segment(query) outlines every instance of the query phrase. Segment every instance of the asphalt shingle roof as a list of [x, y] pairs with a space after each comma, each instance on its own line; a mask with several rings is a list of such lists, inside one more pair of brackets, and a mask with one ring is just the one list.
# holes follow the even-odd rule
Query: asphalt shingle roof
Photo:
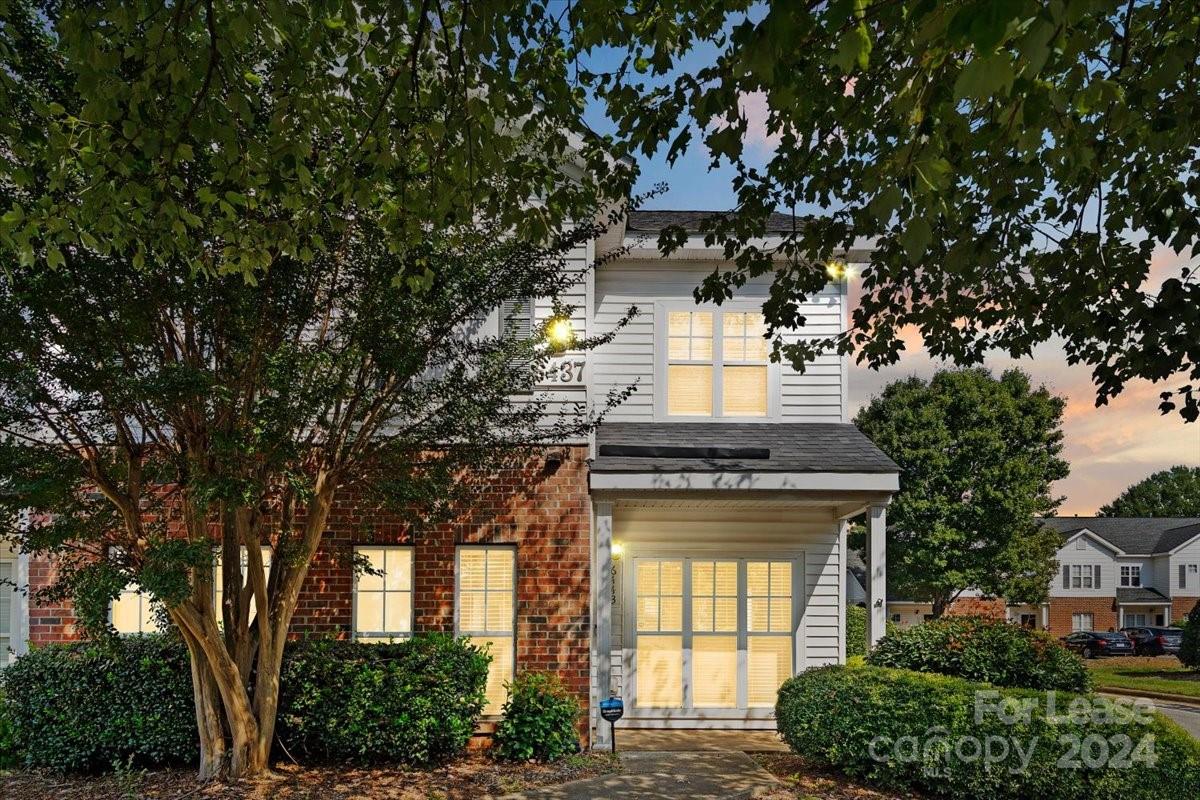
[[1086, 529], [1120, 550], [1132, 554], [1152, 554], [1168, 552], [1194, 537], [1200, 534], [1200, 517], [1053, 517], [1042, 519], [1045, 524], [1067, 537], [1080, 530]]
[[1161, 602], [1170, 604], [1171, 600], [1155, 589], [1148, 587], [1137, 587], [1133, 588], [1117, 588], [1116, 592], [1117, 602], [1122, 603]]
[[[625, 230], [633, 232], [658, 232], [670, 225], [678, 225], [690, 232], [699, 232], [701, 221], [707, 218], [721, 216], [723, 212], [690, 210], [636, 210], [629, 213]], [[767, 222], [767, 233], [789, 233], [803, 226], [801, 219], [795, 219], [789, 214], [773, 212]]]
[[836, 423], [611, 423], [602, 424], [597, 433], [598, 454], [592, 465], [594, 472], [797, 472], [898, 473], [900, 468], [853, 425]]

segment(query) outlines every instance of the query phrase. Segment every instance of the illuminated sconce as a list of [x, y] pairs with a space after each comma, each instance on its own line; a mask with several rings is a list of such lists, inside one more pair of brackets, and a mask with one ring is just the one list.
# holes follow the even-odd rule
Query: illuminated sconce
[[547, 322], [546, 329], [546, 337], [551, 346], [557, 350], [567, 350], [575, 343], [575, 333], [570, 319], [565, 317], [555, 317]]
[[854, 267], [841, 260], [831, 260], [826, 265], [825, 271], [830, 280], [835, 281], [851, 280], [856, 276], [857, 272]]
[[613, 542], [611, 549], [612, 559], [618, 559], [622, 557], [624, 553], [624, 545], [618, 542]]

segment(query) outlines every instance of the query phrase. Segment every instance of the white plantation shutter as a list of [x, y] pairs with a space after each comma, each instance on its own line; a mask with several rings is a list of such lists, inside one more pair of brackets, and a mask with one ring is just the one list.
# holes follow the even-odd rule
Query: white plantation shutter
[[473, 644], [488, 649], [492, 657], [485, 690], [487, 701], [484, 714], [499, 715], [506, 698], [506, 684], [513, 680], [515, 665], [515, 551], [512, 547], [481, 546], [465, 546], [458, 549], [457, 624], [459, 635], [467, 636]]
[[733, 708], [737, 706], [737, 645], [738, 563], [734, 561], [706, 561], [694, 560], [691, 565], [692, 577], [692, 665], [693, 703], [694, 707]]
[[637, 690], [638, 705], [663, 708], [678, 708], [683, 706], [683, 639], [682, 634], [683, 560], [638, 560], [636, 564]]
[[792, 563], [787, 561], [752, 561], [747, 563], [747, 703], [749, 707], [774, 707], [779, 686], [792, 674]]

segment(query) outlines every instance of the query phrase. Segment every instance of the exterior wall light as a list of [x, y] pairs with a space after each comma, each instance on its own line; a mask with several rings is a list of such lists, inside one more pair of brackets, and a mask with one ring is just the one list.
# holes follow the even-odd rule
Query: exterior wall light
[[826, 273], [829, 279], [835, 281], [851, 280], [858, 274], [854, 267], [841, 260], [831, 260], [826, 265]]
[[570, 319], [565, 317], [555, 317], [547, 322], [546, 329], [546, 336], [548, 341], [555, 350], [567, 350], [575, 343], [575, 333]]
[[611, 554], [613, 559], [618, 559], [622, 557], [624, 553], [624, 548], [623, 544], [613, 541], [611, 548]]

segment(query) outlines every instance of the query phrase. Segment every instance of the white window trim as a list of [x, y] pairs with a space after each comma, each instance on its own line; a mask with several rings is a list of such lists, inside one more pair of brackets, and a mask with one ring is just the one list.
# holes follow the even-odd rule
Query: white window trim
[[[709, 721], [774, 719], [774, 709], [748, 705], [747, 666], [749, 635], [792, 636], [792, 674], [799, 674], [807, 668], [805, 625], [807, 612], [805, 577], [806, 550], [746, 545], [736, 547], [695, 547], [684, 549], [656, 546], [628, 547], [622, 561], [624, 591], [622, 601], [623, 648], [628, 660], [623, 666], [622, 693], [628, 719], [646, 719], [697, 718]], [[684, 561], [683, 642], [684, 653], [683, 704], [680, 708], [640, 708], [637, 703], [637, 669], [636, 562], [640, 560], [673, 560]], [[694, 677], [691, 673], [691, 561], [738, 561], [738, 703], [736, 708], [710, 708], [694, 706]], [[748, 630], [746, 565], [750, 561], [792, 561], [792, 628], [790, 632], [752, 633]]]
[[[355, 573], [351, 593], [351, 638], [356, 640], [362, 637], [373, 640], [389, 638], [398, 640], [410, 638], [415, 633], [415, 619], [416, 613], [415, 604], [415, 548], [411, 545], [389, 545], [359, 544], [353, 546], [353, 551], [356, 555], [360, 549], [377, 550], [408, 551], [410, 555], [409, 560], [409, 587], [408, 594], [410, 595], [408, 631], [403, 632], [395, 631], [359, 631], [357, 618], [359, 595], [358, 583], [361, 576]], [[386, 595], [390, 593], [401, 593], [405, 590], [389, 590], [385, 588], [377, 591], [384, 596], [384, 602], [386, 608]], [[377, 590], [369, 590], [375, 594]]]
[[[1072, 614], [1072, 632], [1081, 632], [1094, 630], [1094, 614], [1091, 612], [1076, 612]], [[1087, 627], [1078, 626], [1077, 621], [1085, 618], [1091, 621]]]
[[[656, 301], [654, 308], [654, 419], [658, 422], [721, 422], [734, 423], [757, 422], [778, 422], [781, 418], [781, 364], [767, 359], [767, 412], [765, 416], [722, 416], [723, 380], [723, 330], [721, 314], [726, 311], [736, 313], [762, 313], [762, 304], [751, 301], [730, 301], [720, 305], [678, 301]], [[712, 416], [698, 415], [669, 415], [668, 408], [669, 312], [711, 312], [713, 316], [713, 412]]]
[[[1121, 565], [1119, 572], [1119, 587], [1124, 588], [1137, 588], [1142, 586], [1141, 577], [1141, 565], [1136, 564], [1134, 565]], [[1136, 575], [1137, 583], [1132, 582]]]
[[[514, 680], [519, 670], [517, 643], [517, 630], [519, 569], [516, 546], [511, 544], [464, 544], [456, 546], [455, 553], [454, 586], [454, 619], [455, 633], [456, 637], [485, 638], [495, 638], [507, 636], [511, 639], [512, 655], [512, 676]], [[506, 550], [512, 552], [513, 566], [512, 595], [512, 631], [504, 632], [463, 630], [460, 619], [461, 603], [461, 553], [469, 550]], [[485, 713], [481, 716], [489, 720], [498, 716]]]
[[[121, 595], [135, 595], [138, 599], [138, 620], [139, 628], [135, 631], [123, 631], [117, 630], [118, 635], [125, 636], [137, 636], [164, 632], [161, 628], [153, 624], [156, 620], [152, 606], [154, 598], [136, 582], [131, 582], [121, 591]], [[116, 631], [116, 627], [113, 621], [113, 605], [116, 601], [115, 599], [109, 602], [107, 615], [109, 625]], [[109, 548], [110, 555], [121, 555], [122, 549], [114, 546]], [[152, 625], [146, 624], [147, 619]]]

